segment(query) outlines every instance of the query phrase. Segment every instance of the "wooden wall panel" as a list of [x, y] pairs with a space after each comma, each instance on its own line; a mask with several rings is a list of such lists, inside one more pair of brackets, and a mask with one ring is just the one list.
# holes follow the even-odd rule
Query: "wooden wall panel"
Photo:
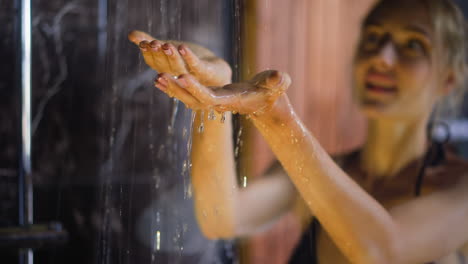
[[[365, 135], [365, 121], [351, 101], [351, 65], [361, 20], [374, 0], [257, 0], [255, 8], [255, 23], [256, 39], [255, 43], [256, 57], [255, 73], [271, 68], [287, 72], [292, 76], [293, 83], [288, 93], [296, 111], [309, 129], [329, 153], [336, 154], [348, 152], [359, 147], [363, 142]], [[286, 263], [301, 233], [292, 216], [288, 215], [272, 229], [249, 240], [247, 263], [263, 264]], [[270, 165], [274, 158], [267, 145], [257, 132], [250, 131], [247, 141], [251, 145], [247, 149], [255, 149], [255, 153], [248, 154], [250, 175], [260, 175]]]

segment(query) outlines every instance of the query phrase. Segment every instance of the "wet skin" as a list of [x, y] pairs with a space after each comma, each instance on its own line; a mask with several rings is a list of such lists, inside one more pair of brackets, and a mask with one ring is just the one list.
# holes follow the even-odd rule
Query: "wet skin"
[[[260, 74], [250, 81], [218, 87], [225, 84], [221, 81], [214, 85], [213, 79], [225, 81], [226, 71], [224, 64], [202, 54], [191, 53], [205, 63], [193, 64], [181, 54], [176, 63], [167, 63], [170, 55], [156, 50], [150, 56], [147, 42], [133, 41], [141, 47], [146, 63], [159, 72], [168, 72], [160, 74], [155, 83], [160, 90], [179, 99], [198, 112], [195, 127], [201, 123], [200, 110], [235, 111], [250, 116], [253, 123], [267, 141], [286, 171], [278, 170], [270, 172], [270, 176], [243, 189], [237, 188], [232, 151], [231, 123], [205, 122], [205, 133], [194, 133], [192, 155], [192, 181], [194, 189], [197, 218], [205, 236], [218, 238], [248, 235], [263, 229], [280, 216], [292, 210], [299, 218], [318, 217], [325, 231], [319, 239], [320, 263], [422, 263], [444, 258], [441, 263], [457, 263], [453, 255], [468, 239], [466, 220], [468, 216], [468, 179], [466, 170], [455, 169], [447, 172], [456, 180], [449, 187], [427, 186], [423, 196], [415, 199], [412, 195], [375, 197], [372, 182], [385, 179], [394, 185], [407, 188], [415, 182], [395, 176], [412, 161], [421, 157], [426, 150], [425, 129], [430, 111], [435, 101], [451, 88], [453, 77], [450, 70], [439, 71], [435, 62], [434, 39], [427, 11], [421, 1], [397, 1], [380, 7], [369, 17], [356, 58], [355, 71], [356, 99], [369, 118], [369, 138], [361, 152], [359, 167], [367, 173], [365, 178], [342, 171], [322, 148], [298, 118], [284, 93], [290, 84], [289, 75], [271, 70]], [[211, 72], [220, 72], [219, 78], [211, 76], [203, 65], [213, 65]]]

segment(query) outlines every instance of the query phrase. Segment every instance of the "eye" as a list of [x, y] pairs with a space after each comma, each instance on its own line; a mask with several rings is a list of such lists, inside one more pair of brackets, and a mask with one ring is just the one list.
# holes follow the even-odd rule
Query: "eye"
[[369, 32], [364, 35], [361, 42], [363, 50], [369, 51], [378, 48], [380, 41], [381, 37], [380, 36], [377, 32]]
[[373, 32], [366, 34], [365, 41], [366, 43], [373, 44], [377, 44], [379, 41], [379, 35], [377, 33]]
[[407, 41], [404, 48], [411, 52], [426, 53], [426, 48], [423, 42], [419, 40], [415, 39], [411, 39]]

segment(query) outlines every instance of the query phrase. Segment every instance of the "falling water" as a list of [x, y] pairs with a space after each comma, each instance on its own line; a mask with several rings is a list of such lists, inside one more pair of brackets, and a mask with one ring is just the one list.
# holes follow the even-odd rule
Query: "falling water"
[[226, 112], [223, 112], [221, 115], [221, 117], [220, 122], [223, 123], [225, 122], [226, 118]]
[[205, 132], [204, 131], [204, 128], [205, 124], [204, 126], [205, 111], [203, 110], [201, 110], [200, 113], [200, 124], [198, 128], [198, 132], [201, 133]]
[[[162, 40], [184, 40], [203, 45], [227, 60], [238, 70], [238, 56], [233, 64], [232, 54], [240, 55], [240, 48], [231, 44], [240, 40], [234, 35], [239, 33], [239, 25], [231, 23], [235, 10], [232, 1], [190, 0], [101, 0], [95, 1], [81, 0], [33, 2], [33, 51], [32, 124], [34, 152], [33, 173], [39, 199], [36, 206], [47, 207], [36, 211], [39, 219], [64, 221], [72, 240], [70, 246], [38, 256], [38, 263], [54, 262], [59, 263], [217, 263], [219, 243], [207, 240], [201, 233], [195, 219], [190, 173], [192, 165], [190, 157], [193, 133], [203, 132], [204, 126], [192, 128], [195, 114], [176, 99], [172, 100], [154, 87], [152, 82], [157, 73], [146, 65], [137, 46], [128, 41], [127, 34], [132, 30], [145, 31]], [[2, 9], [2, 55], [14, 56], [14, 38], [4, 32], [15, 32], [14, 23], [7, 20], [18, 11], [3, 4]], [[207, 110], [204, 122], [215, 122], [215, 112]], [[8, 146], [1, 155], [18, 156], [15, 150]], [[15, 170], [1, 167], [0, 175], [15, 175]], [[0, 92], [13, 85], [13, 81], [6, 86], [2, 77]], [[6, 126], [16, 127], [14, 123], [2, 125], [2, 134]], [[14, 63], [4, 63], [2, 70]], [[218, 123], [227, 119], [223, 113]], [[77, 256], [71, 260], [68, 255]]]
[[[38, 263], [183, 263], [217, 263], [218, 248], [225, 248], [228, 243], [218, 244], [203, 237], [195, 221], [193, 205], [193, 192], [190, 178], [192, 141], [193, 133], [206, 133], [209, 122], [226, 123], [226, 113], [222, 113], [218, 121], [213, 109], [201, 113], [201, 125], [194, 128], [195, 114], [176, 99], [171, 99], [153, 87], [152, 81], [157, 73], [146, 65], [138, 48], [127, 40], [127, 34], [134, 29], [145, 31], [162, 40], [186, 40], [205, 46], [230, 62], [233, 70], [233, 82], [241, 79], [241, 53], [242, 9], [239, 0], [188, 0], [102, 0], [94, 1], [82, 0], [60, 1], [33, 1], [33, 46], [32, 115], [33, 173], [39, 199], [35, 204], [44, 210], [35, 210], [36, 218], [50, 220], [59, 219], [69, 228], [71, 245], [37, 256]], [[2, 3], [2, 47], [0, 51], [7, 61], [15, 56], [13, 38], [15, 27], [6, 17], [18, 13], [9, 0]], [[17, 154], [9, 142], [3, 143], [2, 157], [7, 157], [0, 170], [1, 177], [16, 178]], [[18, 134], [13, 127], [19, 127], [14, 121], [16, 105], [7, 105], [8, 114], [2, 114], [1, 132], [10, 129], [10, 134]], [[242, 153], [244, 129], [234, 115], [234, 154], [237, 159]], [[13, 63], [5, 62], [2, 66], [5, 71], [0, 86], [5, 105], [15, 96], [3, 96], [5, 87], [14, 87], [13, 76], [11, 82], [3, 81], [14, 74]], [[288, 54], [288, 65], [294, 65], [294, 73], [309, 66], [321, 65], [325, 59], [320, 56], [313, 62], [297, 66], [298, 57]], [[318, 37], [326, 39], [323, 23], [334, 16], [317, 16]], [[467, 136], [466, 127], [454, 120], [455, 129], [450, 136]], [[275, 3], [267, 0], [260, 7], [267, 13], [275, 11]], [[325, 14], [330, 1], [317, 1], [319, 13]], [[326, 45], [321, 40], [315, 45], [319, 51], [328, 46], [338, 45], [338, 41], [328, 41], [334, 45]], [[240, 172], [240, 187], [247, 187], [249, 178]], [[291, 135], [289, 144], [301, 144], [301, 139]], [[295, 165], [302, 172], [305, 160], [298, 159]], [[294, 26], [288, 36], [295, 35], [298, 27]], [[267, 23], [259, 26], [260, 30], [267, 30]], [[325, 79], [318, 78], [316, 84], [325, 83]], [[309, 7], [315, 5], [310, 1], [303, 1]], [[282, 25], [297, 25], [292, 20]], [[5, 141], [20, 141], [14, 136]], [[340, 20], [347, 12], [338, 12]], [[311, 51], [294, 49], [305, 54]], [[287, 14], [297, 14], [292, 8]], [[318, 67], [320, 71], [328, 71], [323, 67]], [[277, 49], [270, 49], [270, 56]]]
[[210, 109], [209, 112], [208, 116], [208, 120], [212, 120], [211, 121], [216, 119], [216, 117], [215, 113], [213, 109]]
[[[222, 5], [203, 0], [190, 2], [165, 0], [155, 1], [144, 0], [138, 6], [129, 1], [117, 1], [110, 4], [109, 23], [113, 29], [112, 36], [109, 41], [108, 50], [114, 50], [113, 54], [122, 54], [123, 45], [127, 45], [131, 52], [125, 51], [126, 58], [133, 56], [130, 60], [139, 59], [137, 68], [125, 67], [125, 60], [116, 55], [108, 58], [112, 73], [107, 73], [107, 81], [111, 83], [113, 98], [110, 103], [110, 132], [109, 147], [111, 151], [110, 159], [103, 197], [104, 214], [108, 220], [102, 223], [103, 233], [101, 247], [100, 262], [107, 263], [115, 258], [114, 249], [118, 242], [112, 240], [114, 220], [125, 230], [136, 228], [136, 239], [131, 231], [127, 231], [126, 244], [116, 252], [119, 259], [127, 263], [134, 263], [136, 248], [127, 241], [136, 240], [149, 249], [147, 263], [175, 263], [195, 254], [200, 255], [205, 262], [216, 256], [214, 242], [197, 243], [193, 241], [205, 240], [198, 229], [193, 213], [192, 188], [190, 179], [191, 161], [190, 157], [193, 123], [196, 114], [188, 109], [176, 99], [170, 99], [165, 95], [152, 87], [151, 80], [157, 74], [150, 70], [139, 54], [139, 50], [116, 35], [123, 35], [133, 29], [146, 31], [160, 39], [187, 40], [206, 46], [221, 56], [223, 52], [223, 38], [229, 35], [217, 34], [218, 39], [212, 37], [214, 32], [222, 32], [226, 29], [218, 27], [223, 24], [214, 21], [223, 21]], [[194, 130], [198, 133], [203, 133], [206, 122], [213, 122], [216, 118], [214, 111], [200, 112], [201, 124]], [[127, 176], [125, 148], [128, 144], [132, 150], [132, 169]], [[138, 166], [149, 167], [151, 184], [144, 185], [144, 171]], [[140, 100], [139, 104], [146, 104], [145, 111], [138, 110], [132, 115], [136, 98]], [[145, 185], [149, 196], [149, 201], [140, 200]], [[126, 182], [125, 177], [132, 183], [118, 184], [119, 188], [114, 191], [114, 182]], [[132, 192], [131, 203], [127, 201], [127, 189]], [[116, 17], [127, 17], [128, 22], [123, 22]], [[224, 122], [226, 118], [223, 113], [219, 122]], [[134, 81], [121, 82], [129, 77]], [[135, 23], [130, 21], [138, 17], [139, 21]], [[140, 124], [146, 118], [146, 126]], [[132, 89], [128, 89], [128, 84], [133, 84]], [[117, 214], [112, 212], [114, 206]], [[145, 156], [148, 163], [143, 162]], [[152, 78], [144, 79], [153, 74]], [[206, 12], [211, 8], [213, 12]], [[132, 141], [128, 140], [132, 134]], [[117, 196], [112, 194], [116, 191]]]

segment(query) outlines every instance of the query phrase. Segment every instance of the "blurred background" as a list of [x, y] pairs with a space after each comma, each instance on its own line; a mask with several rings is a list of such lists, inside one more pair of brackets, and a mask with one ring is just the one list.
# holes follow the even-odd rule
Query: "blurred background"
[[[201, 235], [194, 218], [189, 172], [189, 157], [191, 126], [191, 112], [153, 88], [153, 81], [157, 73], [147, 67], [135, 46], [127, 40], [127, 34], [134, 29], [146, 31], [158, 38], [191, 41], [205, 46], [230, 63], [234, 71], [234, 80], [246, 79], [265, 69], [277, 69], [291, 74], [294, 83], [288, 92], [297, 112], [330, 154], [337, 155], [357, 149], [365, 139], [365, 122], [351, 102], [351, 64], [361, 20], [374, 0], [191, 0], [47, 0], [34, 0], [32, 4], [32, 114], [31, 128], [32, 148], [31, 158], [34, 187], [34, 223], [60, 221], [68, 234], [68, 241], [59, 247], [38, 249], [33, 254], [36, 263], [286, 263], [300, 235], [300, 231], [290, 216], [286, 216], [271, 230], [248, 239], [236, 241], [208, 241]], [[20, 15], [19, 0], [0, 0], [0, 70], [0, 229], [18, 225], [18, 175], [22, 174], [21, 149], [21, 112], [19, 19]], [[260, 176], [273, 160], [273, 155], [249, 122], [238, 117], [234, 121], [235, 133], [242, 128], [242, 137], [234, 139], [240, 148], [238, 159], [239, 177], [250, 179]], [[1, 263], [19, 263], [16, 250], [0, 248]], [[462, 152], [468, 153], [467, 143], [455, 142]], [[468, 129], [461, 122], [456, 133], [467, 134]], [[462, 7], [468, 11], [468, 3], [459, 1]], [[464, 116], [468, 116], [468, 106], [464, 104]]]

